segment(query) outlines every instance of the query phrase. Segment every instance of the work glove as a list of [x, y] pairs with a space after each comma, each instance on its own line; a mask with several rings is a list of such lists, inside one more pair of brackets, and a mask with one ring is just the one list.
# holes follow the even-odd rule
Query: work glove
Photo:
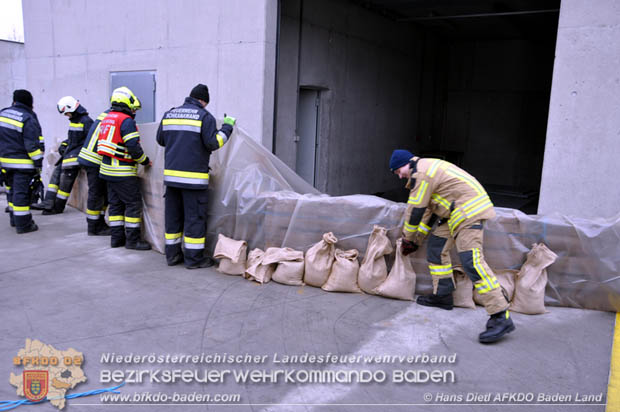
[[404, 238], [402, 238], [401, 249], [403, 255], [406, 256], [414, 252], [418, 249], [418, 245], [413, 242], [408, 240]]
[[236, 122], [236, 118], [228, 116], [225, 115], [223, 122], [225, 124], [227, 124], [234, 127]]

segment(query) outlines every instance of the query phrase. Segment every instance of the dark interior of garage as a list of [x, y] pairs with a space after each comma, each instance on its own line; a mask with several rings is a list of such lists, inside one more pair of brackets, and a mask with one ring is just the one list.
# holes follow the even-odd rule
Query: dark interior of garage
[[517, 208], [527, 213], [536, 213], [543, 160], [560, 0], [341, 0], [335, 1], [281, 0], [277, 74], [275, 153], [294, 169], [301, 167], [300, 142], [305, 139], [298, 100], [310, 90], [317, 100], [317, 114], [309, 120], [316, 123], [309, 133], [316, 133], [316, 152], [309, 155], [315, 187], [332, 195], [360, 193], [374, 194], [397, 201], [404, 201], [407, 195], [402, 183], [385, 172], [389, 153], [395, 148], [405, 148], [423, 157], [443, 158], [467, 170], [487, 188], [496, 206]]

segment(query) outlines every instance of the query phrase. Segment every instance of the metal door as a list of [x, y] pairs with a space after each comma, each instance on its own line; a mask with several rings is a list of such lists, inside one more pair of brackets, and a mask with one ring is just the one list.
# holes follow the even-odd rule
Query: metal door
[[318, 140], [319, 98], [319, 91], [314, 89], [308, 89], [300, 88], [299, 99], [297, 114], [297, 129], [296, 162], [296, 172], [305, 180], [314, 186], [315, 185], [316, 159]]
[[156, 84], [155, 71], [135, 71], [131, 72], [110, 72], [110, 93], [116, 88], [123, 86], [128, 87], [139, 99], [142, 107], [141, 110], [137, 111], [135, 119], [137, 123], [147, 123], [155, 121], [155, 100]]

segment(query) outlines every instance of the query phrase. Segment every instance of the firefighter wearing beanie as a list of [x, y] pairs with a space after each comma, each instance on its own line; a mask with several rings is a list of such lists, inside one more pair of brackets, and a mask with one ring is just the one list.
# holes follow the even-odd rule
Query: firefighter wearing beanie
[[42, 167], [43, 155], [41, 128], [36, 115], [33, 110], [33, 96], [28, 90], [14, 90], [12, 106], [0, 110], [0, 163], [5, 172], [10, 221], [11, 226], [15, 226], [17, 233], [21, 234], [38, 230], [38, 226], [34, 223], [30, 210], [30, 193], [29, 189], [31, 181]]
[[215, 119], [205, 108], [209, 102], [209, 91], [205, 84], [197, 84], [181, 106], [172, 109], [164, 114], [157, 133], [157, 143], [165, 148], [164, 183], [166, 187], [165, 200], [165, 247], [167, 263], [171, 266], [184, 262], [188, 269], [208, 267], [214, 264], [213, 259], [205, 255], [205, 242], [207, 207], [207, 190], [209, 182], [209, 159], [212, 152], [222, 147], [231, 136], [235, 122], [234, 117], [225, 117], [222, 127], [218, 130]]
[[443, 160], [420, 158], [405, 150], [395, 150], [390, 160], [390, 171], [403, 179], [407, 179], [407, 187], [410, 191], [402, 234], [403, 255], [414, 252], [421, 244], [426, 236], [430, 234], [427, 246], [427, 259], [433, 282], [433, 294], [418, 297], [417, 303], [426, 306], [431, 306], [449, 310], [453, 309], [453, 300], [452, 293], [455, 288], [450, 255], [450, 250], [455, 246], [464, 269], [474, 284], [475, 290], [490, 316], [486, 326], [486, 330], [479, 335], [479, 342], [484, 343], [494, 342], [515, 329], [508, 310], [509, 305], [493, 272], [484, 259], [483, 248], [483, 225], [485, 220], [495, 218], [495, 213], [491, 200], [482, 186], [474, 177], [455, 165]]

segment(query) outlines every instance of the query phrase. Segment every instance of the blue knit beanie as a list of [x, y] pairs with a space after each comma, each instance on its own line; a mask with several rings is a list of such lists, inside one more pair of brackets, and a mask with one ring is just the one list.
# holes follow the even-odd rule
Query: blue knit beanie
[[410, 152], [406, 150], [398, 149], [394, 150], [391, 156], [389, 166], [392, 173], [401, 167], [407, 164], [414, 155]]

